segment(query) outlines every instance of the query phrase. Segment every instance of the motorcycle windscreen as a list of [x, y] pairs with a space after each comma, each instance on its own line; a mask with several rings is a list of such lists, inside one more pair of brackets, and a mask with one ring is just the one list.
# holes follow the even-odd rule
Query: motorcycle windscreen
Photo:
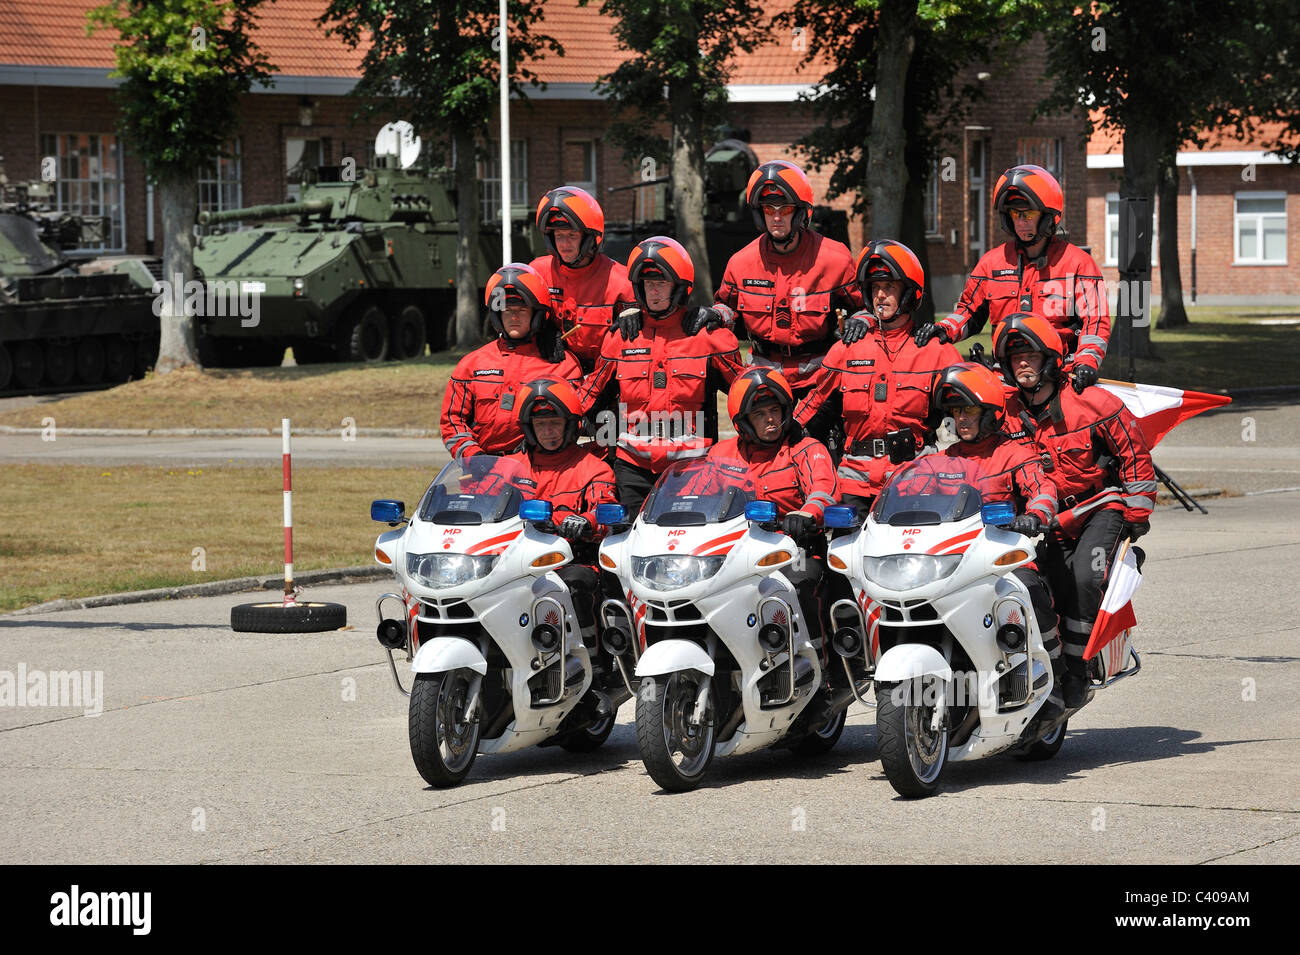
[[877, 523], [899, 526], [935, 525], [963, 520], [980, 513], [983, 501], [975, 484], [979, 477], [971, 472], [972, 461], [933, 454], [915, 460], [897, 472], [877, 500], [872, 512]]
[[642, 517], [646, 522], [663, 526], [695, 526], [725, 522], [744, 515], [746, 503], [757, 498], [747, 464], [737, 459], [714, 457], [703, 457], [677, 462], [661, 475], [644, 503]]
[[418, 515], [421, 520], [439, 524], [477, 524], [499, 522], [516, 516], [529, 488], [518, 482], [527, 476], [523, 466], [510, 458], [481, 455], [462, 462], [452, 461], [442, 469], [421, 500]]

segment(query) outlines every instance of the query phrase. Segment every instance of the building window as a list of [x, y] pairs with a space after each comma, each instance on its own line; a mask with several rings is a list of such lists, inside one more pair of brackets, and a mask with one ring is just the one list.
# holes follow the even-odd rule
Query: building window
[[1235, 264], [1255, 264], [1286, 265], [1286, 195], [1282, 192], [1240, 192], [1235, 195], [1234, 229], [1235, 233]]
[[581, 188], [595, 196], [597, 187], [597, 158], [596, 141], [588, 139], [567, 141], [564, 145], [564, 174], [566, 183]]
[[301, 187], [305, 173], [309, 170], [314, 173], [317, 167], [325, 162], [324, 155], [323, 140], [290, 137], [285, 139], [285, 176], [287, 201], [295, 202], [301, 199]]
[[[1018, 164], [1031, 164], [1043, 167], [1054, 176], [1064, 191], [1065, 181], [1063, 162], [1063, 139], [1047, 137], [1030, 137], [1017, 139]], [[1064, 228], [1064, 210], [1063, 208], [1061, 228]]]
[[41, 155], [56, 157], [57, 179], [55, 193], [57, 209], [75, 214], [106, 217], [105, 241], [78, 251], [125, 251], [124, 197], [121, 150], [115, 134], [58, 133], [41, 135]]
[[[1106, 195], [1106, 210], [1105, 257], [1103, 266], [1118, 267], [1119, 213], [1120, 206], [1119, 193], [1113, 192]], [[1159, 231], [1158, 202], [1153, 198], [1152, 205], [1152, 247], [1150, 255], [1153, 270], [1159, 268]]]
[[223, 150], [230, 155], [219, 157], [200, 170], [198, 182], [198, 211], [216, 212], [242, 207], [241, 154], [241, 142], [237, 139]]
[[923, 201], [925, 221], [925, 232], [928, 237], [938, 234], [938, 195], [939, 167], [938, 160], [934, 159], [931, 164], [930, 172], [925, 185]]
[[[501, 175], [499, 156], [499, 142], [488, 142], [484, 150], [485, 156], [478, 160], [476, 171], [479, 182], [479, 193], [482, 221], [486, 223], [500, 223]], [[511, 154], [511, 205], [528, 207], [529, 198], [527, 183], [527, 158], [526, 141], [522, 139], [512, 139], [510, 144]]]

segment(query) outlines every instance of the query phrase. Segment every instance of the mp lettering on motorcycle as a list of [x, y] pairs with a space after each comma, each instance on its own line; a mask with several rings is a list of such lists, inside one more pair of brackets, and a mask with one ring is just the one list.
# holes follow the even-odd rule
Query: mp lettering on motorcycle
[[461, 528], [444, 528], [443, 533], [444, 537], [442, 546], [444, 550], [450, 549], [454, 541], [448, 538], [447, 535], [457, 535], [463, 532]]
[[914, 541], [910, 535], [917, 535], [921, 533], [920, 528], [909, 528], [902, 531], [904, 537], [903, 548], [905, 550], [910, 550]]
[[679, 529], [668, 532], [669, 541], [667, 547], [668, 551], [673, 551], [676, 549], [679, 542], [678, 538], [685, 536], [687, 532]]

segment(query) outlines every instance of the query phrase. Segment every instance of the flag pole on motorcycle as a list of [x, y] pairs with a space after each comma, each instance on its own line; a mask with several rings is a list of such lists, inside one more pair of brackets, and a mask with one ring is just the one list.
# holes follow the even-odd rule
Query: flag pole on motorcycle
[[282, 601], [241, 604], [231, 608], [231, 627], [235, 632], [280, 633], [320, 632], [337, 629], [346, 625], [346, 606], [334, 603], [298, 601], [294, 578], [292, 548], [292, 505], [291, 426], [289, 417], [281, 421], [283, 493], [284, 589]]

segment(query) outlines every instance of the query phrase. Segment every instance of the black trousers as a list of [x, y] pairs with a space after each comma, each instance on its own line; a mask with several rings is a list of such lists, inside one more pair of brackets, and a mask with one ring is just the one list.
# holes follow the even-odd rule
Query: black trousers
[[629, 522], [635, 518], [658, 477], [654, 472], [635, 466], [621, 459], [615, 459], [613, 466], [619, 502], [627, 511], [627, 518]]
[[580, 629], [587, 630], [595, 626], [598, 597], [600, 590], [600, 576], [595, 568], [584, 564], [570, 563], [559, 568], [556, 573], [565, 583], [571, 594]]
[[1087, 522], [1077, 541], [1052, 535], [1040, 550], [1043, 566], [1055, 598], [1062, 625], [1062, 638], [1066, 657], [1081, 659], [1097, 615], [1109, 578], [1109, 572], [1122, 540], [1125, 524], [1122, 512], [1116, 508], [1096, 512]]

